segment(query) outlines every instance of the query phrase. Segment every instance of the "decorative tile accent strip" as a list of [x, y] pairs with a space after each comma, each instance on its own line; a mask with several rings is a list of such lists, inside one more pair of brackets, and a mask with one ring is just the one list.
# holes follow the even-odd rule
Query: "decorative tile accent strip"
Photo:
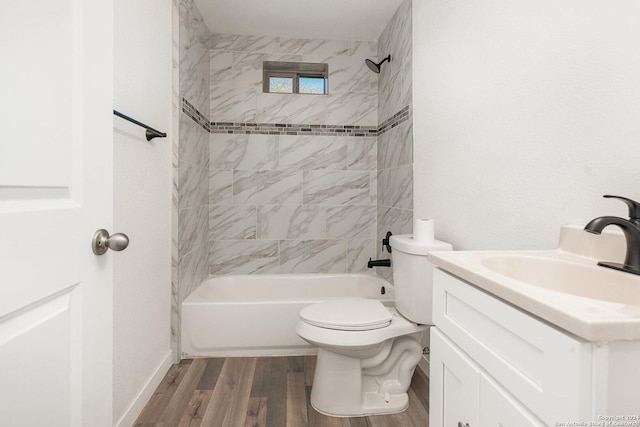
[[234, 134], [292, 135], [337, 136], [371, 137], [380, 135], [406, 121], [410, 118], [410, 106], [406, 106], [401, 110], [385, 121], [379, 126], [335, 125], [303, 124], [265, 123], [237, 122], [209, 122], [203, 114], [184, 98], [182, 98], [182, 111], [204, 129], [211, 133]]
[[357, 136], [361, 137], [377, 135], [377, 128], [373, 126], [337, 125], [288, 124], [274, 123], [242, 123], [220, 122], [211, 122], [211, 133], [248, 134], [288, 135], [345, 136]]
[[380, 125], [379, 125], [377, 130], [377, 134], [380, 135], [406, 121], [410, 118], [410, 107], [411, 106], [407, 105], [398, 112], [385, 121]]
[[211, 132], [211, 128], [209, 120], [194, 106], [188, 101], [184, 98], [182, 98], [182, 111], [199, 125], [206, 131]]

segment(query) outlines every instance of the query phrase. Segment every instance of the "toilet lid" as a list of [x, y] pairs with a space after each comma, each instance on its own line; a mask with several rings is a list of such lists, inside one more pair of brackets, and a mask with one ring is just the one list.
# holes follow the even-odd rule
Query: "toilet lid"
[[300, 318], [307, 323], [316, 326], [329, 329], [342, 330], [369, 330], [383, 328], [389, 325], [392, 319], [392, 315], [379, 300], [369, 299], [357, 299], [341, 299], [328, 301], [311, 305], [306, 307], [300, 311]]

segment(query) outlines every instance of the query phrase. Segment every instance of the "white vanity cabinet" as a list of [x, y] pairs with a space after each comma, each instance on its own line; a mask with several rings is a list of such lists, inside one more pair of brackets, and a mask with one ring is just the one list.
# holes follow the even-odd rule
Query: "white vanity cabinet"
[[437, 366], [436, 372], [432, 371], [430, 382], [432, 388], [431, 399], [431, 414], [430, 425], [453, 426], [502, 426], [537, 427], [545, 425], [525, 408], [505, 390], [481, 370], [479, 366], [468, 358], [460, 349], [437, 330], [433, 328], [431, 338], [431, 347], [432, 351], [431, 366]]
[[430, 425], [434, 427], [466, 426], [475, 427], [512, 426], [517, 427], [570, 425], [574, 423], [604, 420], [608, 416], [640, 416], [640, 342], [621, 342], [596, 345], [567, 333], [511, 305], [440, 269], [436, 269], [434, 284], [434, 327], [431, 331], [430, 390]]

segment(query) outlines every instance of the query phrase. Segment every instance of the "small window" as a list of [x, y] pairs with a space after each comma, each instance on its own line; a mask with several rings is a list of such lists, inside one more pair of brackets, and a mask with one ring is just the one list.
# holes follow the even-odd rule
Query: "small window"
[[265, 61], [263, 64], [263, 92], [267, 93], [312, 94], [326, 95], [328, 92], [327, 88], [328, 64], [318, 63], [305, 63], [285, 62]]
[[268, 92], [273, 93], [293, 93], [294, 86], [295, 76], [290, 76], [270, 75], [268, 83], [269, 84], [269, 88]]

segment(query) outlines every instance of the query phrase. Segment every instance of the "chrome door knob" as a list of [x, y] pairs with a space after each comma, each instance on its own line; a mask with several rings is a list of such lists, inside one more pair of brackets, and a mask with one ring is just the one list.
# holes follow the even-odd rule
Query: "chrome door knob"
[[95, 232], [92, 241], [92, 249], [95, 255], [102, 255], [107, 252], [108, 248], [114, 251], [121, 251], [127, 248], [129, 243], [129, 239], [127, 235], [122, 233], [117, 233], [110, 236], [107, 230], [100, 229]]

